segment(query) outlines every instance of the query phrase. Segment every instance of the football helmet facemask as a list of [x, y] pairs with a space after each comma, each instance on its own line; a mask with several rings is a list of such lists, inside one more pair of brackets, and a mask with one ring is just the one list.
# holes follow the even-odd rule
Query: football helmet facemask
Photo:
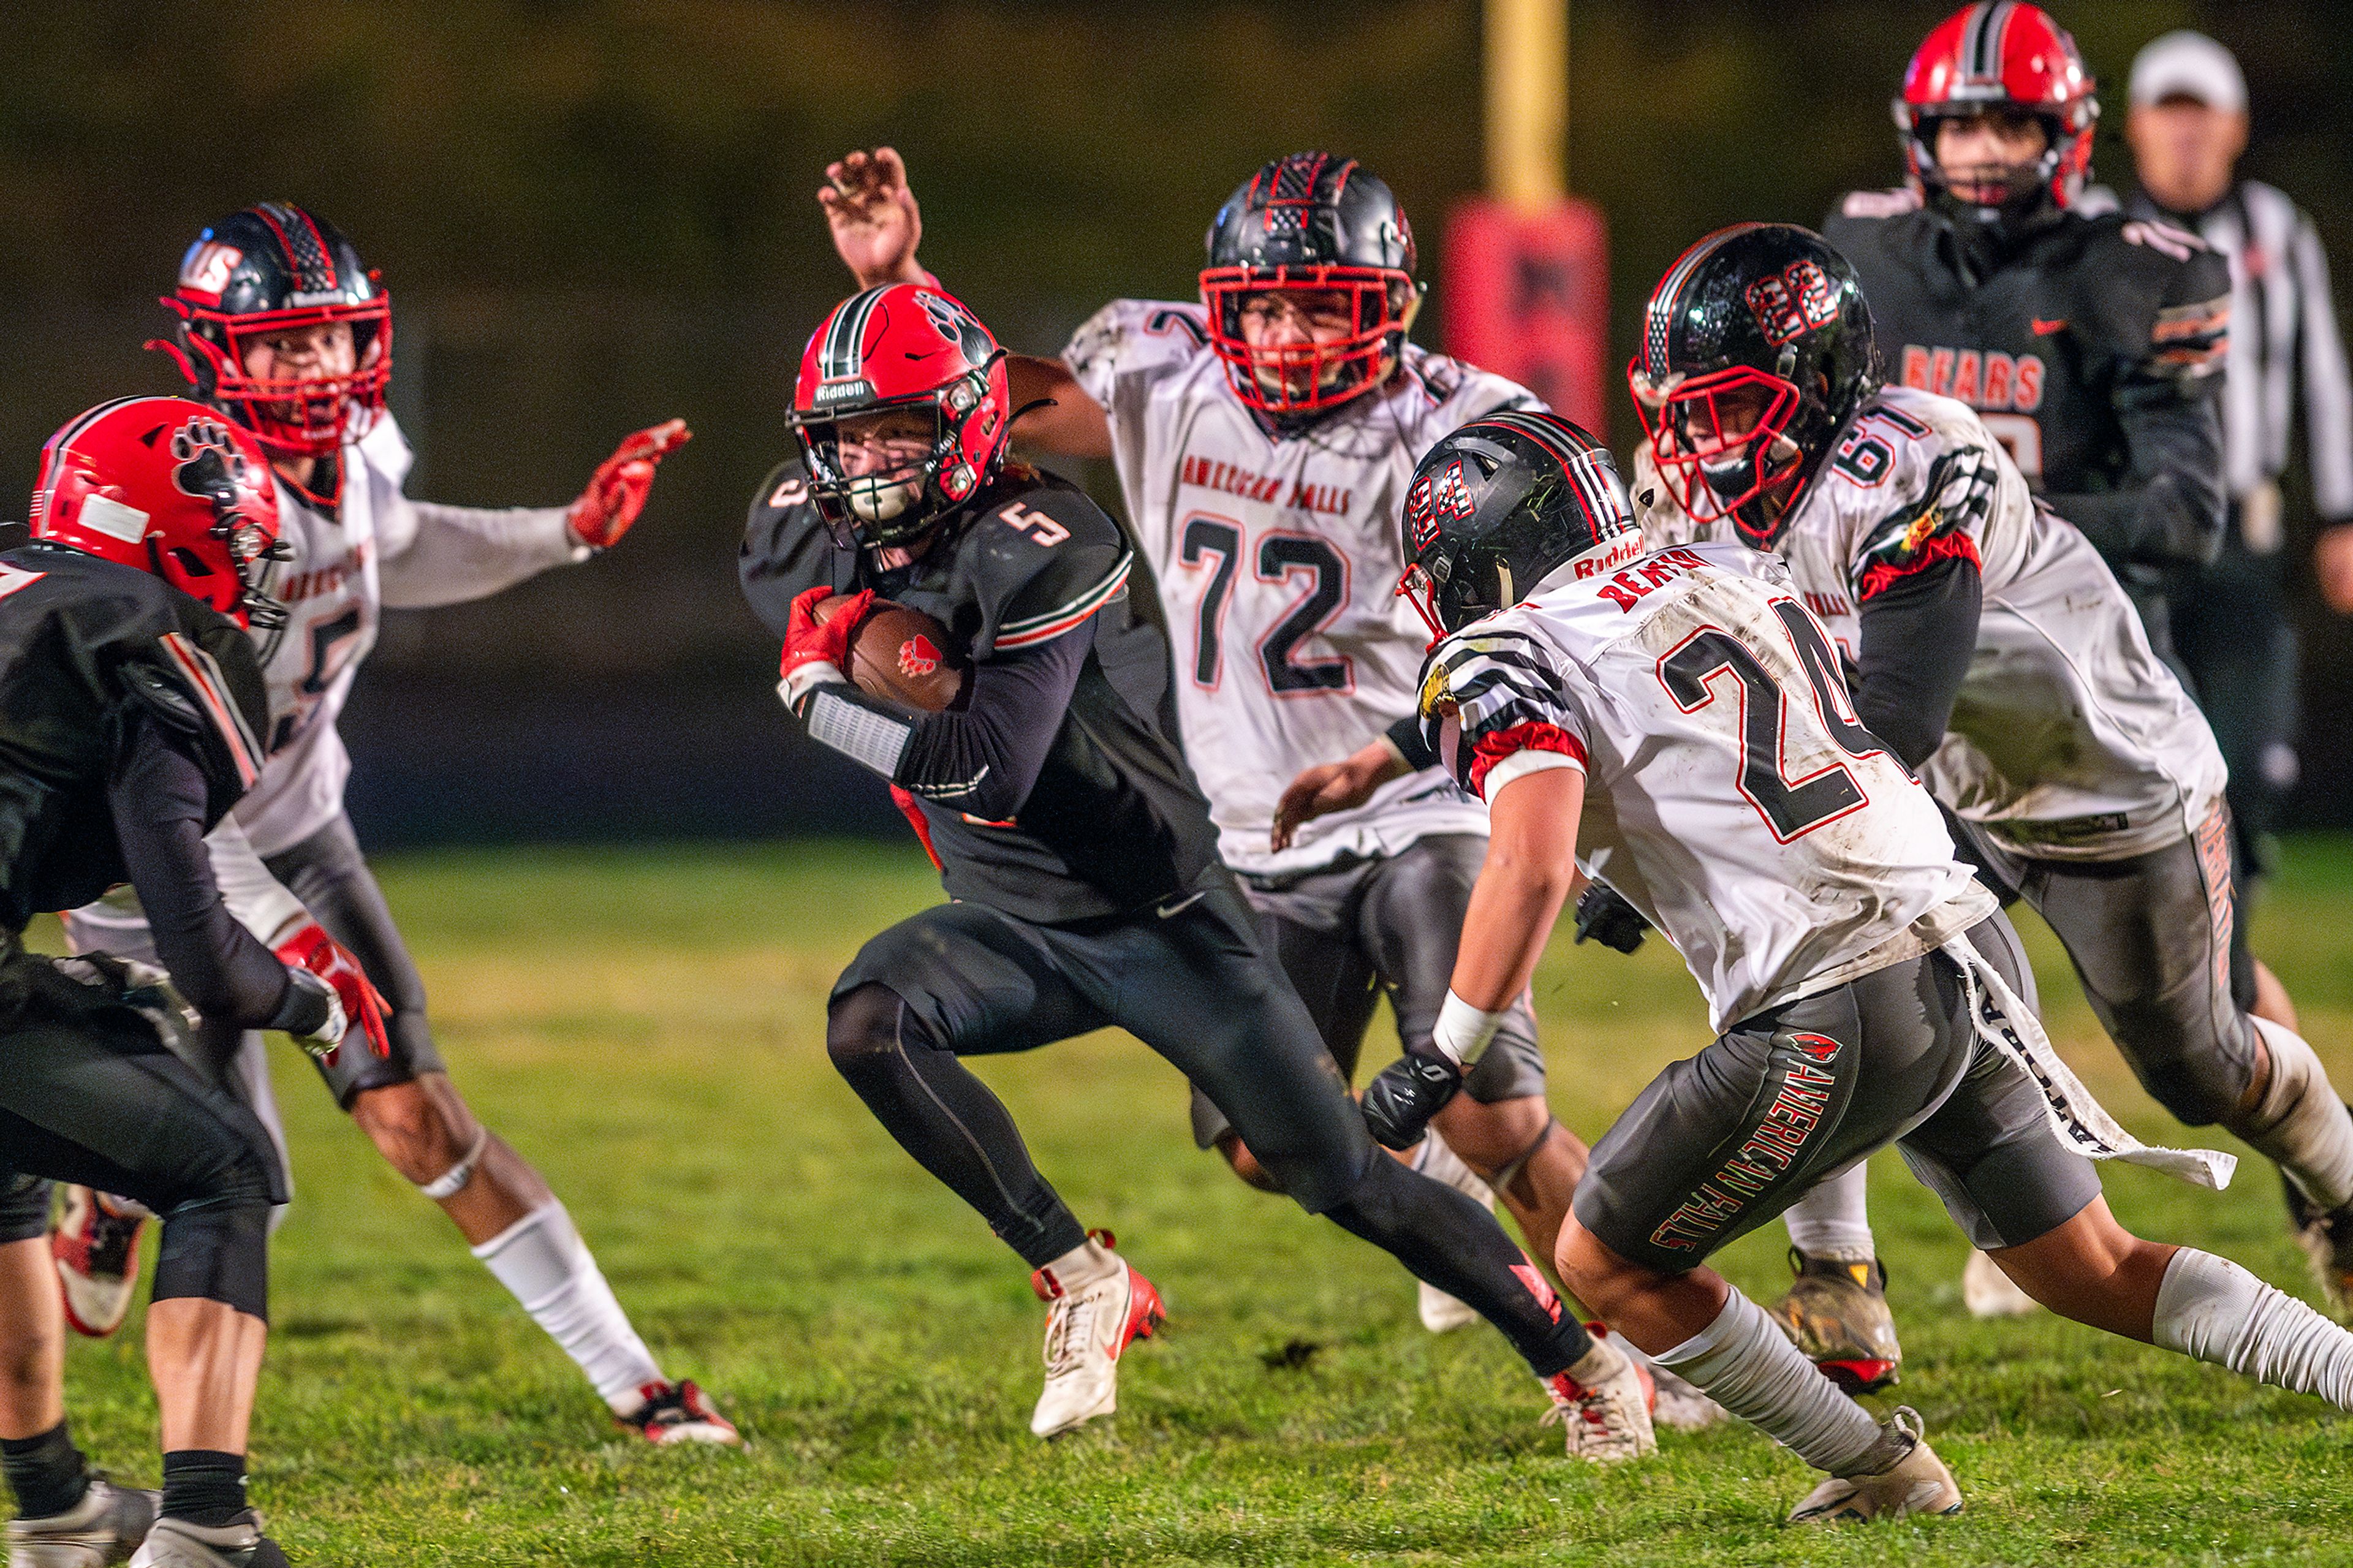
[[1841, 426], [1880, 382], [1871, 314], [1851, 264], [1815, 233], [1794, 225], [1750, 223], [1718, 230], [1695, 244], [1668, 269], [1645, 307], [1641, 351], [1628, 367], [1630, 388], [1662, 479], [1684, 510], [1701, 523], [1730, 517], [1745, 543], [1769, 551]]
[[[986, 488], [1005, 460], [1012, 414], [1004, 353], [985, 325], [959, 300], [931, 285], [901, 283], [868, 289], [838, 305], [810, 340], [801, 361], [791, 420], [807, 468], [811, 500], [842, 547], [904, 544], [921, 537]], [[917, 455], [881, 471], [853, 474], [843, 452], [844, 423], [895, 411], [916, 416], [930, 432]]]
[[[212, 403], [250, 431], [271, 458], [324, 458], [364, 436], [383, 413], [392, 359], [389, 298], [347, 239], [330, 224], [291, 203], [266, 202], [230, 215], [203, 231], [183, 258], [176, 290], [161, 301], [180, 318], [176, 341], [153, 341], [147, 345], [172, 355], [198, 400]], [[350, 370], [257, 378], [247, 371], [251, 350], [266, 338], [337, 323], [348, 329], [353, 342]]]
[[[1269, 162], [1232, 194], [1217, 214], [1206, 236], [1207, 265], [1198, 279], [1210, 341], [1240, 400], [1282, 428], [1301, 425], [1378, 387], [1394, 370], [1420, 301], [1415, 243], [1403, 211], [1387, 184], [1353, 160], [1304, 152]], [[1281, 342], [1250, 342], [1243, 315], [1267, 295], [1276, 296], [1310, 321]], [[1337, 311], [1345, 326], [1332, 342], [1314, 341], [1315, 318]]]
[[[1957, 218], [2005, 228], [2024, 226], [2073, 204], [2088, 176], [2098, 106], [2094, 83], [2071, 37], [2043, 9], [2021, 0], [1983, 0], [1955, 12], [1928, 35], [1908, 66], [1901, 91], [1892, 105], [1906, 159], [1908, 175], [1925, 199]], [[2013, 166], [1946, 170], [1936, 158], [1938, 125], [1945, 120], [1989, 113], [2029, 114], [2044, 127], [2045, 148], [2033, 161]], [[1973, 187], [1965, 196], [1956, 184]]]

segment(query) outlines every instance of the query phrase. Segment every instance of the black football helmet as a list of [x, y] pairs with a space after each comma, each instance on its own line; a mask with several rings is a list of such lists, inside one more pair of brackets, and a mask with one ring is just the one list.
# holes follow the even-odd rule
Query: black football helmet
[[1433, 641], [1517, 602], [1566, 563], [1578, 563], [1578, 577], [1614, 567], [1641, 552], [1641, 541], [1623, 481], [1607, 447], [1576, 424], [1551, 412], [1507, 411], [1481, 417], [1443, 437], [1420, 461], [1408, 492], [1401, 521], [1407, 566], [1397, 591], [1410, 600], [1432, 630]]
[[1882, 381], [1872, 317], [1852, 265], [1816, 233], [1795, 225], [1748, 223], [1720, 229], [1694, 244], [1667, 270], [1646, 305], [1640, 353], [1629, 365], [1630, 387], [1665, 483], [1693, 519], [1705, 522], [1730, 516], [1745, 542], [1770, 550], [1840, 428]]
[[[290, 203], [266, 202], [230, 215], [205, 229], [183, 257], [176, 291], [161, 301], [180, 318], [176, 342], [154, 341], [147, 346], [170, 353], [191, 384], [191, 395], [218, 407], [249, 430], [272, 457], [325, 457], [363, 436], [383, 411], [392, 361], [389, 298], [347, 238], [324, 220]], [[254, 340], [326, 322], [348, 322], [353, 337], [353, 367], [347, 374], [261, 379], [247, 374], [247, 353]]]
[[[1352, 159], [1303, 152], [1269, 162], [1234, 193], [1215, 216], [1206, 237], [1208, 264], [1198, 279], [1211, 341], [1243, 403], [1281, 423], [1312, 418], [1379, 386], [1395, 366], [1421, 300], [1415, 242], [1402, 209], [1388, 185]], [[1255, 295], [1329, 291], [1345, 297], [1350, 324], [1346, 335], [1335, 342], [1251, 345], [1243, 333], [1243, 305]]]

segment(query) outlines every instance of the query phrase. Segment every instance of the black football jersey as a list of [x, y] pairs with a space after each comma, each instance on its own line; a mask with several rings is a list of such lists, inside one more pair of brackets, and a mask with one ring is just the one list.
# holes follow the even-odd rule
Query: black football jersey
[[79, 907], [127, 879], [107, 794], [129, 713], [149, 714], [200, 767], [206, 779], [207, 827], [231, 808], [258, 776], [262, 752], [255, 738], [267, 725], [266, 690], [251, 641], [236, 624], [148, 573], [80, 552], [36, 543], [0, 552], [0, 928], [19, 931], [34, 913]]
[[870, 552], [840, 549], [809, 501], [797, 462], [773, 471], [754, 500], [738, 568], [752, 606], [781, 636], [794, 595], [815, 585], [849, 593], [862, 588], [934, 616], [947, 628], [951, 655], [978, 662], [1044, 642], [1095, 617], [1094, 638], [1039, 777], [1013, 821], [987, 821], [915, 793], [947, 892], [1043, 924], [1124, 913], [1224, 879], [1206, 805], [1155, 708], [1166, 688], [1166, 645], [1151, 624], [1129, 613], [1126, 580], [1133, 555], [1118, 526], [1076, 487], [1053, 477], [1018, 469], [1000, 479], [912, 566], [878, 570]]
[[[2067, 516], [2067, 499], [2131, 491], [2156, 458], [2144, 450], [2137, 476], [2128, 423], [2181, 411], [2213, 423], [2211, 440], [2179, 443], [2170, 450], [2214, 471], [2188, 478], [2221, 517], [2220, 427], [2212, 405], [2226, 343], [2232, 287], [2225, 261], [2190, 235], [2114, 215], [2064, 215], [1998, 254], [1981, 239], [1965, 245], [1949, 218], [1895, 195], [1864, 192], [1824, 222], [1824, 237], [1852, 262], [1865, 289], [1889, 381], [1955, 398], [1978, 409], [2036, 489]], [[2152, 590], [2162, 584], [2160, 564], [2120, 555], [2091, 515], [2096, 501], [2074, 518], [2123, 576]]]

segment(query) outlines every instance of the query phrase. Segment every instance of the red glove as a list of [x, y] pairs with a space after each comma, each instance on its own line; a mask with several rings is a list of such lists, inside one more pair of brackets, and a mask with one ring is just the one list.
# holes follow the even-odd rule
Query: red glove
[[[390, 1051], [385, 1018], [391, 1008], [352, 954], [332, 941], [315, 922], [301, 924], [272, 951], [290, 968], [304, 970], [326, 983], [336, 994], [345, 1023], [344, 1036], [353, 1025], [363, 1030], [375, 1055], [388, 1058]], [[332, 1047], [325, 1055], [332, 1060]]]
[[797, 595], [791, 604], [780, 666], [780, 691], [788, 707], [799, 714], [809, 693], [826, 679], [824, 671], [830, 668], [839, 679], [846, 680], [850, 637], [858, 626], [869, 614], [876, 595], [868, 589], [849, 596], [842, 607], [821, 625], [815, 616], [817, 606], [834, 595], [830, 587], [818, 586]]
[[599, 551], [613, 548], [629, 530], [644, 508], [657, 465], [669, 452], [691, 438], [684, 419], [673, 419], [628, 437], [596, 469], [585, 490], [569, 510], [567, 519], [571, 531], [580, 542]]

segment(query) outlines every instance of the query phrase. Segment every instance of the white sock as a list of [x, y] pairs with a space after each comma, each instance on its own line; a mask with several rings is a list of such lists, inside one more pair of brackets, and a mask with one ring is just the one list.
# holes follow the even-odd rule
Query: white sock
[[1438, 1181], [1472, 1198], [1473, 1202], [1492, 1209], [1496, 1196], [1485, 1181], [1433, 1130], [1413, 1150], [1409, 1168], [1433, 1180]]
[[1867, 1162], [1860, 1162], [1841, 1176], [1820, 1183], [1784, 1213], [1783, 1218], [1793, 1245], [1808, 1256], [1833, 1258], [1845, 1262], [1864, 1262], [1875, 1257], [1873, 1237], [1867, 1214]]
[[2263, 1283], [2241, 1266], [2213, 1255], [2183, 1247], [2175, 1254], [2159, 1288], [2151, 1337], [2158, 1345], [2224, 1367], [2264, 1384], [2317, 1395], [2342, 1409], [2353, 1409], [2353, 1334], [2302, 1302]]
[[643, 1385], [667, 1381], [626, 1315], [560, 1201], [551, 1200], [472, 1251], [582, 1370], [596, 1389], [617, 1413], [635, 1409]]
[[1714, 1398], [1727, 1410], [1779, 1440], [1812, 1467], [1838, 1476], [1870, 1472], [1883, 1436], [1880, 1425], [1808, 1361], [1761, 1308], [1734, 1289], [1719, 1316], [1698, 1335], [1652, 1358]]
[[1079, 1246], [1050, 1261], [1043, 1269], [1066, 1293], [1074, 1292], [1104, 1279], [1114, 1276], [1124, 1266], [1116, 1254], [1090, 1236]]
[[2327, 1212], [2353, 1204], [2353, 1118], [2310, 1046], [2296, 1034], [2273, 1022], [2249, 1016], [2263, 1042], [2271, 1061], [2271, 1075], [2261, 1105], [2230, 1129], [2283, 1168], [2304, 1194]]

